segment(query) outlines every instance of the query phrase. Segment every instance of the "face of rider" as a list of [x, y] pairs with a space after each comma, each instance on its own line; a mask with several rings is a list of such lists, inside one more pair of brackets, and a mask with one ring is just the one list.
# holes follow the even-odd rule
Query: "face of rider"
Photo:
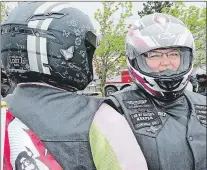
[[157, 50], [153, 50], [148, 52], [146, 56], [146, 61], [149, 67], [155, 72], [161, 72], [167, 69], [176, 70], [177, 70], [180, 64], [180, 53], [178, 49], [162, 49]]

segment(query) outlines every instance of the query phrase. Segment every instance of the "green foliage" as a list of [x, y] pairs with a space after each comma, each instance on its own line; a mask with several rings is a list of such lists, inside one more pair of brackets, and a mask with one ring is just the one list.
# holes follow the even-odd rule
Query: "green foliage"
[[127, 68], [126, 60], [126, 56], [121, 56], [118, 60], [119, 63], [122, 69], [123, 67], [123, 69], [126, 68]]
[[141, 17], [143, 17], [143, 16], [155, 13], [161, 13], [163, 8], [170, 7], [174, 4], [172, 2], [164, 1], [148, 1], [145, 3], [143, 3], [143, 7], [144, 6], [142, 11], [138, 11], [138, 15]]
[[[104, 93], [104, 84], [106, 80], [106, 79], [109, 75], [113, 75], [115, 74], [117, 70], [117, 66], [119, 65], [119, 57], [126, 52], [125, 51], [125, 39], [127, 31], [127, 26], [125, 23], [125, 19], [130, 16], [132, 15], [132, 3], [130, 2], [102, 2], [103, 7], [103, 11], [100, 9], [97, 10], [94, 15], [96, 20], [99, 22], [100, 26], [100, 31], [101, 35], [100, 46], [97, 48], [94, 59], [94, 65], [96, 69], [96, 73], [97, 73], [100, 79], [101, 84], [101, 88], [102, 96]], [[114, 15], [119, 9], [122, 9], [122, 12], [120, 14], [120, 18], [117, 23], [113, 21], [118, 21], [113, 18]]]
[[0, 2], [1, 4], [1, 22], [5, 20], [7, 18], [9, 10], [7, 6], [6, 7], [6, 2]]
[[164, 13], [166, 13], [176, 17], [183, 21], [187, 26], [192, 33], [194, 37], [195, 41], [195, 49], [194, 66], [196, 67], [200, 67], [201, 65], [206, 63], [206, 8], [203, 7], [201, 8], [194, 6], [187, 6], [183, 3], [181, 2], [177, 2], [170, 8], [165, 8], [161, 11]]

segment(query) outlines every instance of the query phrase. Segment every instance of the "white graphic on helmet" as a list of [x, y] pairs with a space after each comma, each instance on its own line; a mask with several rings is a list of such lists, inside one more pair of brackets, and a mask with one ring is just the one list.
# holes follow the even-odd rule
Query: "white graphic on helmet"
[[162, 33], [158, 35], [158, 38], [161, 39], [170, 39], [175, 38], [176, 35], [172, 33]]
[[21, 53], [22, 49], [25, 49], [24, 45], [23, 45], [16, 43], [16, 44], [18, 48], [18, 53]]
[[68, 71], [66, 70], [67, 71], [63, 72], [63, 75], [66, 77], [68, 75]]
[[167, 32], [169, 28], [170, 24], [171, 21], [169, 17], [163, 14], [159, 14], [158, 13], [154, 14], [153, 20], [154, 22], [162, 31]]
[[65, 60], [67, 60], [68, 62], [68, 60], [73, 58], [74, 48], [74, 46], [69, 47], [68, 49], [64, 50], [65, 49], [60, 49], [60, 53], [64, 56]]
[[77, 23], [75, 20], [71, 20], [70, 23], [71, 26], [76, 27], [77, 27], [78, 24]]
[[86, 51], [84, 50], [80, 50], [79, 54], [84, 58], [86, 57]]
[[75, 39], [75, 44], [77, 49], [78, 48], [77, 45], [78, 47], [81, 43], [81, 39], [82, 38], [78, 37]]
[[76, 36], [81, 36], [82, 34], [80, 30], [78, 29], [74, 29], [74, 32]]
[[76, 72], [76, 77], [80, 77], [81, 76], [77, 73]]
[[61, 67], [66, 69], [69, 68], [75, 71], [80, 72], [81, 71], [81, 67], [78, 66], [73, 63], [69, 62], [62, 61], [60, 64], [59, 59], [55, 59], [54, 62], [56, 64], [55, 67]]
[[63, 30], [63, 37], [67, 37], [68, 38], [70, 34], [70, 32], [66, 32], [68, 31]]
[[28, 40], [26, 39], [21, 39], [20, 42], [22, 44], [23, 44]]
[[10, 49], [11, 47], [11, 43], [9, 43], [5, 45], [5, 47]]

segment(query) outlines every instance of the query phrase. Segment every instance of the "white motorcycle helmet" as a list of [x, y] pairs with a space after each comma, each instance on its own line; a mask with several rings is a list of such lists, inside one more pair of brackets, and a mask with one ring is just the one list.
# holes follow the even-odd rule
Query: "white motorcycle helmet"
[[[192, 34], [184, 24], [183, 22], [176, 18], [166, 14], [156, 13], [149, 15], [145, 16], [135, 22], [131, 27], [127, 35], [126, 40], [126, 50], [127, 62], [129, 70], [134, 82], [141, 88], [146, 92], [152, 96], [161, 100], [171, 100], [175, 99], [180, 96], [183, 92], [189, 81], [193, 66], [192, 65], [193, 56], [194, 50], [194, 40]], [[167, 69], [162, 72], [154, 72], [147, 64], [145, 59], [147, 52], [157, 49], [169, 49], [174, 48], [179, 49], [180, 55], [180, 64], [178, 69], [176, 70]]]

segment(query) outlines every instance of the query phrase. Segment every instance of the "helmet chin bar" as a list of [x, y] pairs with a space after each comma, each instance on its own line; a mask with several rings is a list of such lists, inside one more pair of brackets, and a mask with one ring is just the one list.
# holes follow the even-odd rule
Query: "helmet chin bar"
[[165, 92], [164, 96], [161, 98], [157, 98], [158, 100], [163, 101], [168, 101], [169, 102], [175, 100], [180, 96], [182, 95], [183, 91], [178, 91], [180, 92]]
[[183, 79], [183, 77], [179, 76], [178, 77], [178, 73], [179, 71], [177, 70], [167, 69], [162, 72], [154, 73], [154, 75], [156, 75], [154, 80], [160, 88], [166, 91], [170, 92], [178, 88]]
[[167, 79], [163, 79], [159, 78], [160, 79], [154, 79], [154, 80], [161, 89], [171, 92], [169, 91], [172, 91], [180, 86], [180, 84], [182, 81], [182, 79], [174, 80], [170, 79], [172, 80]]
[[[187, 69], [184, 71], [182, 71], [178, 69], [178, 70], [167, 69], [161, 72], [153, 72], [149, 74], [151, 74], [150, 77], [155, 77], [153, 78], [161, 79], [159, 78], [171, 81], [174, 80], [172, 81], [180, 80], [180, 76], [185, 73]], [[149, 73], [144, 73], [147, 74]]]
[[178, 71], [171, 70], [172, 72], [167, 74], [163, 73], [166, 71], [163, 71], [161, 75], [158, 73], [156, 73], [156, 76], [151, 74], [151, 76], [144, 74], [138, 70], [135, 69], [127, 59], [127, 63], [129, 70], [129, 71], [133, 79], [133, 80], [138, 87], [142, 89], [148, 94], [152, 97], [158, 100], [163, 101], [171, 101], [176, 99], [183, 94], [185, 88], [189, 79], [189, 75], [191, 74], [192, 69], [186, 73], [178, 75], [174, 74], [174, 73]]
[[162, 72], [157, 73], [157, 74], [159, 77], [154, 79], [154, 80], [160, 88], [166, 91], [169, 91], [170, 92], [174, 90], [179, 87], [179, 86], [182, 81], [184, 79], [179, 76], [176, 76], [178, 71], [176, 71], [171, 69], [167, 69]]

